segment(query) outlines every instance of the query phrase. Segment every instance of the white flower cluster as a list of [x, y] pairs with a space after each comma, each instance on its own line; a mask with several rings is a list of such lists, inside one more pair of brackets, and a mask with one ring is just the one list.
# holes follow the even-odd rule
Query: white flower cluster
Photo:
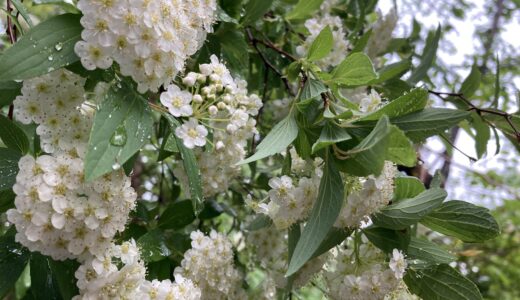
[[[277, 288], [285, 288], [287, 284], [287, 279], [285, 275], [288, 265], [288, 256], [287, 247], [288, 243], [287, 234], [283, 231], [278, 230], [273, 225], [272, 226], [251, 232], [247, 236], [248, 245], [252, 246], [255, 258], [268, 275], [268, 282], [272, 282]], [[298, 288], [304, 286], [314, 276], [321, 270], [329, 255], [324, 254], [307, 262], [296, 274], [292, 283], [294, 288]]]
[[183, 70], [186, 59], [197, 51], [201, 46], [206, 37], [206, 33], [211, 31], [217, 5], [215, 0], [179, 0], [173, 1], [159, 0], [155, 1], [145, 0], [80, 0], [77, 5], [83, 14], [80, 22], [84, 28], [81, 35], [82, 40], [76, 43], [75, 50], [85, 68], [91, 70], [98, 68], [108, 69], [115, 60], [119, 65], [121, 73], [126, 76], [131, 76], [138, 85], [138, 91], [143, 92], [148, 90], [157, 91], [159, 86], [169, 84], [179, 71]]
[[341, 247], [338, 249], [333, 250], [333, 257], [326, 265], [324, 274], [328, 288], [328, 296], [332, 299], [342, 299], [365, 300], [384, 299], [389, 294], [398, 289], [402, 281], [402, 277], [407, 265], [401, 252], [395, 248], [389, 266], [385, 261], [385, 255], [381, 251], [371, 244], [366, 241], [364, 237], [358, 251], [354, 251], [355, 244], [347, 249]]
[[145, 280], [146, 270], [144, 264], [141, 260], [139, 250], [133, 240], [132, 240], [119, 246], [113, 245], [105, 253], [98, 256], [93, 256], [88, 259], [79, 267], [75, 273], [80, 294], [74, 297], [73, 300], [86, 299], [138, 299], [136, 294], [139, 292], [141, 286]]
[[83, 113], [77, 108], [85, 101], [85, 91], [83, 87], [85, 83], [85, 79], [71, 72], [61, 69], [51, 73], [31, 79], [25, 80], [21, 91], [22, 95], [18, 96], [14, 101], [14, 115], [17, 120], [24, 124], [36, 123], [38, 126], [36, 131], [39, 136], [42, 150], [47, 153], [53, 153], [57, 150], [69, 151], [75, 149], [80, 156], [84, 156], [86, 149], [85, 142], [88, 138], [92, 122], [91, 115]]
[[88, 183], [84, 181], [83, 160], [93, 117], [87, 111], [78, 108], [84, 100], [83, 79], [65, 70], [59, 70], [41, 77], [24, 81], [21, 95], [14, 100], [15, 117], [27, 124], [32, 121], [38, 124], [37, 131], [40, 135], [42, 148], [50, 155], [42, 155], [35, 159], [29, 155], [23, 156], [19, 162], [19, 171], [13, 189], [16, 195], [14, 209], [10, 209], [7, 213], [8, 220], [17, 227], [16, 240], [32, 251], [38, 251], [59, 260], [70, 258], [84, 259], [89, 256], [102, 254], [110, 247], [112, 239], [117, 232], [123, 231], [130, 211], [135, 207], [136, 193], [130, 185], [130, 180], [120, 169]]
[[24, 156], [19, 162], [20, 171], [17, 176], [13, 190], [16, 194], [14, 209], [10, 209], [7, 213], [8, 220], [16, 226], [17, 231], [16, 240], [32, 251], [39, 251], [58, 260], [81, 257], [91, 254], [98, 255], [104, 253], [116, 233], [124, 230], [128, 215], [135, 205], [136, 193], [130, 186], [130, 179], [124, 175], [122, 171], [114, 172], [89, 183], [83, 182], [83, 160], [76, 155], [60, 151], [52, 155], [43, 155], [35, 159], [29, 155]]
[[[255, 212], [265, 214], [271, 218], [278, 229], [286, 229], [296, 222], [307, 218], [314, 204], [317, 195], [322, 174], [322, 170], [320, 166], [322, 160], [318, 158], [313, 162], [307, 162], [299, 157], [294, 149], [291, 149], [291, 171], [298, 176], [290, 177], [286, 175], [271, 178], [268, 183], [271, 188], [268, 193], [270, 201], [267, 203], [251, 204]], [[309, 166], [312, 166], [316, 169], [309, 171]], [[306, 175], [310, 173], [307, 177], [298, 175]]]
[[[248, 95], [246, 82], [242, 80], [235, 80], [225, 65], [219, 62], [218, 58], [213, 55], [209, 64], [203, 64], [199, 65], [200, 73], [189, 72], [182, 80], [184, 87], [180, 88], [175, 85], [170, 85], [160, 97], [161, 102], [174, 117], [190, 117], [182, 125], [176, 129], [175, 134], [183, 140], [184, 146], [194, 149], [202, 175], [204, 192], [205, 196], [210, 196], [227, 190], [231, 180], [239, 173], [240, 168], [234, 165], [245, 157], [248, 139], [252, 138], [257, 132], [255, 117], [262, 106], [262, 100], [255, 94]], [[179, 166], [173, 171], [185, 186], [187, 186], [187, 179], [183, 166]], [[212, 131], [212, 137], [209, 141], [211, 145], [211, 152], [200, 148], [208, 142], [208, 128]]]
[[[363, 221], [367, 221], [369, 215], [377, 211], [388, 204], [392, 197], [394, 188], [393, 183], [397, 170], [393, 163], [386, 161], [382, 172], [380, 176], [376, 177], [372, 175], [366, 178], [360, 178], [358, 182], [352, 184], [354, 190], [347, 197], [346, 202], [343, 206], [339, 216], [335, 224], [335, 227], [345, 228], [348, 227], [358, 227]], [[362, 185], [358, 189], [356, 185]]]
[[392, 9], [388, 14], [383, 17], [380, 11], [377, 12], [378, 16], [378, 20], [373, 26], [371, 35], [367, 43], [366, 50], [367, 55], [372, 59], [377, 66], [377, 61], [376, 57], [387, 48], [392, 38], [392, 34], [396, 26], [397, 22], [397, 13], [395, 9]]
[[342, 19], [340, 17], [331, 15], [331, 9], [337, 1], [324, 1], [320, 8], [320, 12], [315, 18], [306, 19], [305, 26], [309, 33], [309, 35], [304, 42], [304, 43], [296, 48], [297, 54], [302, 57], [306, 55], [312, 43], [323, 29], [328, 26], [331, 30], [333, 37], [333, 43], [332, 51], [324, 58], [317, 61], [317, 65], [324, 69], [327, 69], [337, 65], [343, 61], [349, 50], [349, 43], [346, 37], [346, 33], [344, 28]]
[[192, 232], [190, 236], [192, 248], [184, 253], [184, 257], [180, 266], [174, 270], [174, 274], [190, 279], [201, 290], [202, 294], [201, 299], [213, 300], [216, 299], [245, 299], [245, 292], [241, 287], [242, 276], [238, 270], [234, 268], [233, 260], [234, 256], [231, 242], [222, 234], [212, 230], [208, 237], [199, 231]]
[[190, 280], [186, 279], [179, 275], [175, 275], [175, 283], [169, 280], [157, 281], [159, 280], [148, 281], [145, 279], [146, 269], [134, 240], [130, 240], [119, 245], [113, 245], [104, 255], [90, 258], [83, 263], [78, 269], [75, 274], [80, 294], [74, 297], [73, 300], [118, 299], [155, 300], [177, 299], [182, 300], [196, 300], [200, 299], [201, 292]]

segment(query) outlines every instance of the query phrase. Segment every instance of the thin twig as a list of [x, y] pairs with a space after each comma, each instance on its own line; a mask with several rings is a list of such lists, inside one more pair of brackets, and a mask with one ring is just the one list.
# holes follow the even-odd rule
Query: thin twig
[[440, 92], [429, 90], [427, 91], [445, 101], [449, 100], [445, 96], [455, 97], [461, 100], [467, 105], [469, 106], [469, 111], [475, 111], [480, 116], [482, 116], [482, 113], [486, 113], [495, 115], [503, 117], [512, 129], [515, 135], [516, 139], [520, 142], [520, 133], [516, 127], [511, 120], [513, 116], [506, 112], [492, 109], [482, 108], [476, 106], [470, 101], [461, 93], [444, 92]]
[[[7, 20], [7, 26], [6, 33], [8, 36], [11, 44], [15, 44], [17, 40], [16, 30], [16, 26], [15, 25], [12, 21], [10, 17], [8, 17]], [[13, 119], [14, 109], [14, 104], [9, 104], [8, 118], [12, 120]], [[7, 0], [6, 3], [6, 10], [9, 15], [12, 16], [12, 12], [13, 10], [11, 6], [11, 0]], [[19, 12], [16, 14], [16, 18], [18, 18]]]
[[[257, 115], [256, 116], [256, 124], [259, 124], [261, 116], [261, 115], [266, 104], [267, 99], [268, 81], [269, 77], [269, 73], [267, 68], [265, 68], [264, 71], [263, 85], [262, 104], [264, 104], [260, 108]], [[257, 147], [256, 139], [258, 136], [258, 134], [253, 138], [252, 143], [251, 152], [254, 153], [256, 152], [256, 145]]]
[[289, 93], [294, 97], [294, 93], [290, 87], [289, 83], [286, 77], [267, 59], [263, 52], [259, 49], [258, 44], [259, 43], [261, 43], [265, 45], [262, 41], [258, 39], [253, 36], [251, 30], [248, 28], [246, 28], [246, 31], [248, 39], [251, 44], [261, 58], [266, 68], [271, 69], [276, 75], [280, 77], [285, 87]]

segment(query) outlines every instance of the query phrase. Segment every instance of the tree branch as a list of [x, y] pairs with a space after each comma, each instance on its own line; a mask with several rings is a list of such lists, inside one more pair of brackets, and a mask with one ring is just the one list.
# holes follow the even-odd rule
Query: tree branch
[[[248, 28], [246, 28], [246, 31], [248, 39], [251, 44], [261, 58], [266, 68], [270, 69], [278, 76], [279, 76], [290, 95], [294, 96], [295, 95], [291, 88], [287, 79], [267, 58], [260, 49], [259, 50], [258, 43], [260, 43], [266, 45], [266, 43], [261, 40], [258, 39], [253, 36], [251, 30]], [[284, 52], [286, 52], [282, 50], [278, 50]]]

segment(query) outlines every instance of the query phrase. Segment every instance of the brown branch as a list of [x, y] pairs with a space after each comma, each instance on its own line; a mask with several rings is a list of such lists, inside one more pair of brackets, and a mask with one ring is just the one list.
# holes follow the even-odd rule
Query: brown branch
[[[508, 113], [503, 111], [485, 108], [481, 108], [476, 106], [470, 101], [461, 93], [440, 92], [429, 90], [428, 92], [434, 95], [445, 101], [449, 101], [445, 96], [456, 97], [461, 100], [469, 107], [468, 111], [474, 111], [480, 116], [482, 116], [482, 113], [486, 113], [495, 115], [503, 117], [512, 129], [515, 135], [516, 139], [520, 142], [520, 133], [516, 127], [511, 120], [513, 116]], [[487, 123], [491, 126], [495, 125]]]
[[482, 73], [486, 73], [488, 69], [487, 67], [487, 63], [492, 52], [492, 47], [499, 29], [500, 24], [500, 20], [503, 15], [504, 7], [504, 0], [495, 0], [496, 8], [490, 28], [487, 32], [487, 36], [486, 40], [483, 45], [484, 53], [481, 67], [479, 68]]
[[[246, 28], [246, 31], [248, 39], [251, 44], [261, 58], [266, 68], [270, 69], [278, 76], [279, 76], [290, 95], [294, 96], [294, 93], [290, 87], [288, 80], [267, 58], [262, 51], [258, 48], [258, 43], [265, 44], [263, 41], [258, 39], [253, 36], [251, 30], [248, 28]], [[284, 50], [279, 50], [282, 51]]]
[[[8, 35], [10, 43], [12, 44], [16, 43], [17, 39], [16, 28], [15, 23], [14, 25], [11, 19], [13, 9], [11, 5], [11, 0], [7, 0], [6, 3], [6, 10], [9, 15], [7, 18], [7, 23], [6, 34]], [[13, 118], [14, 108], [14, 104], [9, 104], [8, 118], [12, 120]], [[17, 18], [19, 13], [17, 13], [16, 18]]]

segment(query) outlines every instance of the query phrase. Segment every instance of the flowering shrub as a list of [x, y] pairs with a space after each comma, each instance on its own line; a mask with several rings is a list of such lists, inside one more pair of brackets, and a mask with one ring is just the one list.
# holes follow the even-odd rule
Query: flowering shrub
[[[430, 107], [427, 75], [433, 61], [429, 53], [423, 54], [418, 66], [411, 62], [412, 53], [401, 53], [391, 35], [399, 17], [394, 9], [385, 16], [359, 1], [300, 0], [295, 6], [278, 1], [249, 1], [243, 6], [225, 1], [81, 0], [67, 8], [72, 12], [52, 17], [31, 28], [0, 55], [0, 93], [5, 84], [13, 91], [0, 103], [7, 116], [0, 116], [0, 173], [1, 211], [5, 224], [0, 233], [0, 295], [30, 293], [37, 299], [288, 299], [310, 290], [317, 294], [301, 297], [337, 299], [482, 299], [475, 285], [448, 264], [457, 258], [443, 246], [429, 239], [425, 232], [455, 237], [465, 242], [480, 242], [498, 235], [499, 227], [487, 210], [463, 201], [448, 201], [438, 174], [428, 183], [401, 171], [418, 165], [415, 145], [460, 123], [469, 124], [471, 114], [464, 108]], [[424, 52], [439, 43], [430, 33]], [[8, 22], [13, 43], [18, 27]], [[21, 283], [28, 275], [31, 281], [24, 291]], [[17, 1], [16, 10], [25, 17], [23, 6]], [[478, 85], [470, 75], [466, 85]]]

